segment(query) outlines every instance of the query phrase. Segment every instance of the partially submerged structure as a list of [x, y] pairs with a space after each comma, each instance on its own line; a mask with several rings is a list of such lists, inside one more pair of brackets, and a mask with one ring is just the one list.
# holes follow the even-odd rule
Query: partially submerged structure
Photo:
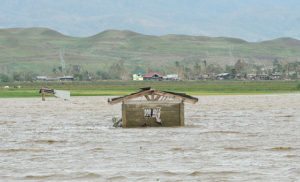
[[152, 89], [149, 87], [145, 88], [141, 88], [141, 90], [135, 93], [121, 97], [110, 99], [108, 101], [109, 104], [113, 104], [122, 103], [122, 127], [126, 128], [129, 127], [143, 127], [148, 126], [155, 127], [162, 126], [166, 127], [177, 126], [184, 126], [184, 102], [195, 104], [198, 100], [197, 98], [187, 95], [183, 93], [178, 93], [166, 91], [161, 91]]
[[42, 101], [46, 101], [45, 100], [46, 95], [54, 95], [56, 97], [61, 98], [65, 100], [70, 100], [70, 91], [58, 90], [51, 89], [44, 87], [40, 89], [39, 92], [40, 93], [42, 97]]

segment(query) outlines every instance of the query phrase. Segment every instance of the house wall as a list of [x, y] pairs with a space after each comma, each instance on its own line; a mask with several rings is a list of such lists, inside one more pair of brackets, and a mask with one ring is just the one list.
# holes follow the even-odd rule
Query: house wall
[[136, 81], [142, 81], [143, 80], [143, 76], [142, 75], [134, 74], [133, 75], [133, 80]]
[[[184, 104], [181, 102], [177, 102], [155, 101], [145, 101], [141, 102], [136, 101], [136, 102], [126, 102], [122, 104], [122, 117], [123, 127], [127, 128], [147, 126], [155, 127], [159, 127], [184, 126]], [[161, 124], [156, 121], [161, 120]]]

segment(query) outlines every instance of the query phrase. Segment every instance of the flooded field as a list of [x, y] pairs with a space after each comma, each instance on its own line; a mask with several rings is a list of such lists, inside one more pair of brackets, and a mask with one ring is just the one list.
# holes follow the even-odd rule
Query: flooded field
[[185, 104], [186, 127], [173, 128], [143, 128], [131, 129], [113, 128], [111, 120], [113, 116], [121, 116], [120, 105], [112, 106], [107, 104], [107, 97], [74, 97], [68, 102], [53, 98], [49, 98], [43, 103], [40, 98], [0, 99], [0, 181], [28, 180], [39, 181], [200, 181], [296, 181], [300, 179], [300, 94], [284, 94], [280, 95], [226, 96], [200, 96], [197, 105]]

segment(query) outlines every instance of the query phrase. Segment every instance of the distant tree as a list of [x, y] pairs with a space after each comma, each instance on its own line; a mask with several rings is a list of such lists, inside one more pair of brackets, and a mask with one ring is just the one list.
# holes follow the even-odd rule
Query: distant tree
[[256, 74], [262, 74], [263, 73], [262, 68], [263, 70], [263, 66], [259, 65], [254, 65], [254, 69]]
[[185, 69], [183, 65], [181, 65], [179, 61], [175, 61], [175, 64], [176, 72], [179, 77], [179, 78], [183, 78], [186, 76], [184, 74], [185, 70], [183, 69]]
[[145, 74], [146, 73], [145, 69], [139, 66], [136, 66], [132, 72], [134, 74]]
[[204, 72], [207, 73], [207, 61], [205, 60], [203, 61], [204, 67]]
[[207, 73], [209, 74], [211, 74], [216, 73], [214, 74], [222, 73], [224, 71], [222, 67], [220, 65], [216, 64], [209, 64], [207, 67]]
[[273, 60], [273, 73], [278, 72], [282, 72], [280, 73], [284, 72], [284, 70], [283, 66], [277, 58]]
[[76, 73], [80, 73], [81, 70], [81, 66], [79, 65], [73, 65], [72, 68], [72, 73], [75, 74]]
[[58, 69], [61, 74], [63, 71], [63, 70], [62, 66], [59, 66]]
[[23, 81], [24, 79], [23, 80], [23, 75], [22, 74], [18, 72], [14, 72], [13, 75], [13, 80], [16, 81]]
[[233, 77], [235, 77], [237, 73], [236, 69], [234, 68], [232, 69], [231, 69], [230, 73], [231, 73]]
[[25, 81], [29, 81], [32, 82], [35, 78], [37, 75], [37, 74], [31, 72], [28, 72], [24, 73], [24, 79]]
[[300, 84], [299, 82], [296, 88], [298, 90], [300, 90]]
[[235, 62], [234, 69], [235, 69], [237, 73], [241, 73], [243, 70], [244, 72], [245, 64], [242, 60], [239, 59], [236, 63]]
[[175, 61], [175, 67], [178, 68], [180, 67], [180, 62], [179, 61]]
[[234, 66], [230, 65], [226, 65], [225, 68], [225, 72], [230, 73], [231, 73], [234, 68]]
[[298, 74], [295, 72], [290, 75], [290, 79], [297, 79], [298, 78]]
[[57, 73], [57, 69], [54, 67], [52, 70], [52, 71], [55, 75]]
[[192, 77], [192, 69], [188, 67], [184, 67], [184, 78], [188, 80], [190, 80]]
[[109, 73], [111, 78], [114, 79], [118, 79], [125, 80], [129, 79], [129, 74], [127, 70], [124, 65], [124, 60], [123, 62], [122, 60], [118, 62], [111, 65], [109, 69]]
[[300, 75], [300, 62], [297, 61], [296, 64], [297, 65], [295, 69], [298, 76]]
[[153, 70], [149, 65], [147, 68], [147, 73], [153, 72]]
[[90, 78], [92, 78], [90, 73], [88, 71], [84, 71], [82, 75], [82, 79], [88, 81], [92, 79]]
[[195, 62], [193, 68], [193, 74], [195, 78], [199, 77], [199, 76], [201, 73], [201, 64], [200, 66], [199, 62]]
[[0, 73], [0, 82], [9, 82], [10, 80], [8, 75]]
[[73, 75], [75, 80], [80, 81], [84, 80], [83, 79], [83, 75], [79, 73], [76, 73]]
[[100, 70], [96, 72], [96, 74], [99, 78], [99, 79], [103, 80], [107, 80], [111, 79], [111, 77], [109, 73], [105, 71]]

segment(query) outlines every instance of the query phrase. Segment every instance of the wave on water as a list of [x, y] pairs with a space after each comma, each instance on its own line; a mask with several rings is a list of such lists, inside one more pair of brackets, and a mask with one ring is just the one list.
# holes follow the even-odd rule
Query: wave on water
[[54, 179], [63, 178], [67, 177], [65, 175], [57, 174], [50, 174], [48, 175], [28, 175], [23, 178], [23, 179], [28, 180], [41, 180], [52, 179], [56, 178]]
[[287, 158], [295, 158], [300, 157], [300, 156], [296, 155], [286, 155]]
[[182, 151], [186, 150], [180, 147], [176, 147], [171, 149], [173, 151]]
[[171, 176], [178, 175], [179, 173], [178, 172], [166, 171], [162, 171], [161, 173], [162, 175]]
[[249, 151], [249, 148], [245, 147], [226, 147], [223, 149], [227, 150], [234, 151]]
[[97, 179], [103, 177], [101, 175], [96, 173], [90, 172], [85, 172], [87, 173], [83, 173], [79, 175], [77, 175], [79, 176], [72, 179], [82, 179], [80, 180], [84, 179], [88, 179], [86, 180], [91, 179]]
[[90, 151], [97, 151], [95, 152], [99, 151], [102, 151], [104, 149], [100, 147], [97, 147], [95, 148], [90, 149]]
[[295, 148], [289, 147], [285, 147], [281, 146], [279, 147], [275, 147], [267, 149], [267, 150], [276, 151], [288, 151], [295, 150]]
[[280, 117], [288, 117], [286, 118], [295, 117], [292, 115], [283, 115], [281, 116], [277, 116]]
[[213, 176], [218, 175], [226, 175], [237, 174], [241, 172], [231, 171], [216, 171], [214, 172], [210, 171], [204, 172], [206, 171], [195, 171], [191, 173], [188, 175], [193, 176], [200, 176], [205, 174], [208, 175], [206, 174], [215, 175]]
[[204, 174], [204, 172], [196, 171], [193, 172], [188, 175], [191, 176], [200, 176]]
[[208, 131], [200, 133], [202, 134], [208, 134], [206, 133], [211, 134], [215, 134], [213, 133], [220, 134], [245, 134], [237, 131], [228, 131], [218, 130], [216, 131]]
[[0, 153], [7, 153], [22, 152], [43, 152], [47, 150], [36, 148], [15, 148], [13, 149], [0, 149]]
[[15, 122], [17, 121], [0, 121], [0, 125], [13, 124], [17, 123]]
[[46, 139], [44, 140], [36, 140], [32, 141], [35, 143], [48, 144], [61, 143], [65, 143], [68, 141], [62, 140], [57, 140], [47, 139], [49, 140]]
[[48, 174], [42, 175], [38, 174], [34, 175], [28, 175], [24, 177], [23, 178], [23, 179], [28, 180], [72, 180], [70, 179], [74, 180], [78, 179], [79, 180], [83, 180], [98, 179], [102, 177], [100, 174], [90, 172], [87, 172], [83, 173], [79, 173], [61, 174]]
[[117, 181], [124, 180], [128, 179], [124, 176], [118, 175], [119, 176], [115, 176], [107, 178], [108, 181]]

